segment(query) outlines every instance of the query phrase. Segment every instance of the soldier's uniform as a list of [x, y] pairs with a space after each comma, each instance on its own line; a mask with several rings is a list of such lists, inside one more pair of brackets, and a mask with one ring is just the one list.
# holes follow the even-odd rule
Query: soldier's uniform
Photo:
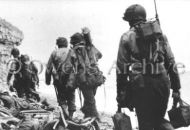
[[13, 54], [14, 59], [10, 60], [12, 61], [11, 64], [7, 77], [7, 81], [8, 85], [10, 85], [10, 81], [12, 77], [13, 76], [14, 76], [13, 85], [12, 87], [11, 85], [11, 89], [16, 89], [17, 93], [19, 97], [23, 97], [22, 96], [24, 92], [22, 88], [21, 89], [22, 81], [21, 79], [22, 75], [20, 71], [22, 66], [21, 60], [20, 62], [20, 53], [18, 49], [17, 48], [13, 48], [11, 52], [12, 56]]
[[[50, 57], [47, 65], [46, 74], [46, 84], [48, 84], [49, 86], [51, 79], [51, 74], [53, 77], [53, 84], [54, 84], [57, 96], [57, 98], [59, 105], [61, 105], [64, 110], [68, 105], [68, 110], [71, 118], [72, 116], [74, 111], [76, 111], [75, 100], [75, 89], [71, 89], [67, 87], [66, 86], [67, 83], [69, 79], [69, 74], [70, 74], [66, 69], [72, 69], [72, 65], [71, 68], [68, 68], [68, 66], [65, 68], [64, 65], [70, 65], [71, 61], [70, 61], [73, 56], [74, 58], [74, 56], [70, 49], [67, 48], [67, 40], [64, 38], [59, 38], [57, 41], [57, 45], [61, 47], [54, 51], [52, 53]], [[69, 56], [70, 58], [68, 58]]]
[[[164, 119], [167, 107], [170, 90], [170, 86], [173, 91], [178, 93], [181, 87], [179, 78], [177, 70], [175, 67], [175, 61], [170, 47], [167, 40], [166, 36], [162, 35], [159, 39], [160, 43], [160, 48], [159, 48], [162, 53], [158, 55], [156, 64], [152, 63], [149, 59], [150, 49], [148, 45], [142, 41], [136, 30], [133, 25], [140, 21], [146, 21], [146, 16], [145, 11], [143, 7], [139, 5], [132, 5], [127, 9], [125, 13], [124, 20], [128, 21], [131, 27], [129, 31], [123, 34], [120, 41], [117, 60], [117, 96], [118, 106], [122, 108], [121, 100], [121, 96], [123, 91], [127, 89], [128, 99], [126, 99], [126, 106], [131, 110], [135, 108], [137, 114], [139, 125], [139, 130], [173, 130], [173, 128], [169, 122]], [[132, 16], [128, 16], [132, 14]]]
[[35, 64], [31, 61], [30, 60], [29, 56], [27, 55], [21, 55], [20, 59], [21, 63], [21, 71], [20, 69], [21, 77], [21, 86], [20, 86], [23, 91], [24, 97], [28, 99], [33, 99], [39, 101], [40, 101], [40, 97], [38, 93], [36, 91], [36, 84], [37, 86], [39, 82], [38, 75], [38, 70]]
[[17, 48], [13, 48], [11, 52], [12, 56], [13, 54], [14, 59], [10, 60], [13, 62], [10, 62], [11, 64], [9, 72], [7, 77], [7, 81], [8, 85], [10, 85], [10, 81], [13, 75], [14, 75], [13, 86], [12, 85], [10, 89], [16, 89], [18, 96], [19, 97], [23, 98], [24, 97], [28, 98], [31, 97], [30, 95], [34, 96], [36, 100], [40, 100], [39, 94], [35, 92], [35, 85], [39, 83], [38, 74], [38, 70], [36, 66], [30, 60], [29, 56], [27, 55], [21, 55], [20, 57], [20, 53], [18, 49]]
[[77, 71], [77, 76], [78, 74], [76, 81], [81, 80], [83, 80], [82, 83], [77, 83], [77, 85], [80, 89], [82, 92], [84, 99], [84, 103], [82, 108], [81, 109], [85, 116], [86, 117], [99, 117], [98, 112], [96, 106], [95, 96], [96, 92], [98, 86], [94, 87], [90, 86], [86, 84], [87, 80], [85, 75], [88, 68], [97, 66], [97, 62], [102, 56], [102, 54], [91, 44], [90, 46], [85, 40], [84, 42], [84, 37], [83, 35], [79, 33], [75, 33], [71, 38], [71, 44], [74, 46], [73, 49], [75, 53], [77, 58], [76, 62], [77, 66], [76, 65]]

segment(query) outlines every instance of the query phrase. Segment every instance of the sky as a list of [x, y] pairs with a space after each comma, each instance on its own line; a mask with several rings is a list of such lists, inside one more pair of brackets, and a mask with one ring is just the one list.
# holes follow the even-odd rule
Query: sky
[[[81, 32], [81, 28], [87, 26], [91, 31], [91, 35], [93, 40], [93, 44], [103, 53], [103, 57], [100, 61], [99, 65], [105, 73], [107, 73], [115, 60], [116, 60], [119, 42], [121, 35], [129, 29], [128, 23], [122, 20], [123, 14], [127, 7], [132, 4], [140, 4], [144, 6], [147, 12], [147, 18], [151, 18], [155, 17], [154, 2], [153, 0], [55, 0], [0, 0], [0, 17], [6, 20], [19, 28], [24, 34], [24, 39], [19, 48], [22, 54], [29, 54], [33, 59], [42, 61], [42, 62], [46, 63], [51, 53], [55, 48], [55, 42], [57, 38], [61, 36], [66, 37], [69, 41], [71, 35], [77, 32]], [[157, 0], [157, 6], [162, 29], [167, 36], [177, 62], [183, 63], [186, 67], [186, 70], [190, 70], [190, 42], [189, 38], [190, 30], [190, 19], [188, 13], [190, 10], [190, 1], [186, 0]]]

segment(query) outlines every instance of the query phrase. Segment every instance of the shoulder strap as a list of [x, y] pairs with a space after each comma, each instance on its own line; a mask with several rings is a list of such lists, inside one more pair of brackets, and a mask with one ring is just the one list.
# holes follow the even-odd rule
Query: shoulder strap
[[164, 55], [163, 48], [163, 44], [165, 44], [164, 41], [165, 43], [164, 39], [157, 38], [154, 44], [156, 47], [154, 51], [153, 53], [152, 51], [152, 59], [150, 59], [154, 62], [156, 62], [158, 59], [159, 57], [159, 61], [160, 60], [164, 61], [164, 58], [163, 53]]
[[[70, 56], [71, 50], [69, 50], [69, 53], [68, 51], [67, 56], [65, 60], [60, 63], [59, 63], [58, 67], [56, 71], [58, 72], [62, 66], [63, 65], [64, 65], [69, 58]], [[54, 63], [53, 65], [54, 69], [55, 69]]]
[[[78, 54], [76, 54], [76, 56], [79, 61], [81, 60], [85, 63], [85, 67], [86, 65], [89, 66], [90, 66], [90, 60], [88, 55], [87, 52], [86, 47], [84, 50], [86, 51], [84, 53], [86, 54], [82, 55], [81, 54], [81, 59], [80, 59]], [[79, 53], [77, 51], [74, 52]], [[88, 63], [86, 63], [87, 60]]]

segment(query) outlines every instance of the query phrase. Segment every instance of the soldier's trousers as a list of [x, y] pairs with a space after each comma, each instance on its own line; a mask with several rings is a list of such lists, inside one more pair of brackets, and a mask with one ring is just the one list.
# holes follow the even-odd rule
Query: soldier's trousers
[[137, 115], [139, 126], [139, 130], [174, 130], [174, 129], [170, 123], [170, 122], [164, 119], [168, 103], [169, 96], [170, 92], [170, 83], [169, 79], [166, 74], [159, 74], [161, 75], [147, 76], [149, 75], [143, 76], [144, 83], [144, 87], [138, 88], [138, 85], [134, 90], [134, 104]]
[[17, 81], [17, 80], [14, 81], [13, 86], [16, 90], [18, 95], [18, 97], [23, 98], [33, 98], [38, 101], [40, 101], [40, 97], [38, 93], [36, 92], [35, 88], [35, 84], [30, 80], [23, 79], [21, 80], [21, 79]]
[[62, 106], [63, 105], [68, 106], [68, 109], [69, 113], [74, 113], [72, 112], [76, 111], [75, 98], [75, 91], [74, 89], [70, 89], [66, 88], [64, 84], [62, 84], [54, 83], [54, 86], [56, 90], [57, 98], [59, 99], [57, 99], [59, 104]]
[[13, 87], [16, 89], [18, 97], [22, 98], [24, 94], [24, 90], [23, 86], [24, 82], [23, 84], [22, 81], [18, 80], [20, 81], [15, 80], [13, 83]]
[[95, 96], [97, 88], [92, 88], [87, 86], [85, 87], [80, 88], [82, 92], [84, 99], [83, 107], [81, 109], [85, 116], [86, 117], [99, 117], [98, 112], [96, 106]]

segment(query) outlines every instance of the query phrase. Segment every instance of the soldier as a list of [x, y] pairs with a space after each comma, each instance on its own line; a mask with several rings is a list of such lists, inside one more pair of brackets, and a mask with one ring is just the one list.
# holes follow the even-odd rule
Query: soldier
[[52, 52], [47, 65], [46, 74], [46, 84], [49, 85], [50, 85], [51, 79], [51, 74], [53, 77], [53, 82], [57, 96], [57, 99], [60, 106], [62, 107], [66, 117], [68, 116], [67, 112], [66, 111], [67, 106], [68, 106], [69, 116], [69, 118], [72, 118], [73, 114], [76, 110], [75, 101], [75, 89], [72, 88], [72, 86], [70, 87], [67, 86], [67, 82], [69, 81], [70, 73], [72, 69], [72, 66], [71, 61], [73, 56], [71, 51], [68, 47], [67, 49], [68, 44], [67, 39], [63, 37], [59, 37], [56, 42], [56, 44], [58, 47], [58, 49]]
[[31, 100], [35, 100], [39, 102], [40, 101], [40, 97], [39, 95], [36, 91], [36, 85], [40, 84], [39, 83], [38, 72], [38, 70], [35, 64], [30, 60], [29, 56], [25, 54], [26, 55], [21, 55], [20, 58], [21, 64], [22, 66], [20, 71], [21, 75], [21, 82], [22, 82], [20, 87], [21, 87], [22, 90], [23, 88], [23, 96], [27, 99]]
[[[177, 101], [180, 97], [180, 81], [176, 66], [175, 65], [175, 60], [168, 42], [166, 36], [162, 34], [158, 37], [154, 37], [149, 39], [146, 39], [145, 35], [140, 34], [143, 32], [141, 28], [143, 24], [147, 22], [146, 17], [146, 13], [145, 9], [140, 5], [136, 4], [128, 7], [125, 12], [123, 19], [129, 23], [130, 27], [129, 31], [128, 31], [121, 36], [118, 53], [117, 60], [117, 91], [118, 111], [120, 112], [122, 107], [125, 105], [132, 111], [135, 107], [139, 125], [139, 130], [173, 130], [173, 128], [169, 122], [164, 119], [167, 107], [170, 90], [170, 85], [173, 92], [173, 96]], [[122, 97], [125, 92], [126, 96], [125, 104], [123, 104]], [[174, 103], [174, 107], [177, 105]]]
[[[18, 49], [17, 48], [13, 48], [11, 51], [11, 55], [12, 55], [14, 59], [10, 60], [12, 61], [11, 64], [9, 72], [8, 71], [7, 82], [8, 86], [10, 86], [10, 90], [13, 91], [15, 91], [12, 89], [16, 89], [18, 96], [21, 97], [22, 93], [23, 93], [21, 87], [20, 87], [22, 82], [21, 81], [21, 75], [20, 71], [22, 64], [21, 66], [20, 57], [20, 53]], [[13, 75], [14, 75], [13, 85], [12, 86], [10, 82]]]
[[92, 72], [91, 75], [87, 75], [88, 71], [91, 70], [95, 69], [95, 71], [99, 71], [98, 69], [97, 62], [102, 56], [102, 55], [94, 46], [91, 42], [89, 38], [89, 33], [91, 31], [87, 28], [83, 28], [82, 33], [76, 33], [71, 36], [71, 41], [69, 42], [73, 45], [73, 49], [75, 53], [77, 59], [75, 65], [77, 74], [76, 79], [76, 84], [82, 92], [84, 99], [84, 103], [82, 108], [81, 109], [84, 114], [85, 117], [97, 117], [97, 119], [99, 119], [99, 115], [96, 106], [95, 96], [97, 88], [97, 87], [101, 85], [101, 82], [99, 85], [95, 85], [95, 86], [90, 85], [92, 83], [93, 84], [94, 83], [93, 80], [90, 84], [90, 81], [88, 80], [90, 76], [94, 76]]

